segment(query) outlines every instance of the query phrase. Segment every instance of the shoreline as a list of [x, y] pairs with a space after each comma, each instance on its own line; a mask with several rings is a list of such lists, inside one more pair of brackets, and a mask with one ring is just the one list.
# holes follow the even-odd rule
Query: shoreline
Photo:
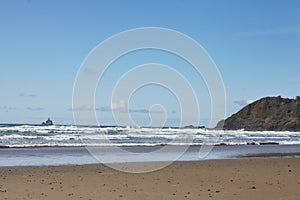
[[[177, 160], [170, 162], [172, 161], [154, 161], [132, 162], [123, 163], [125, 162], [106, 163], [102, 163], [98, 162], [99, 163], [81, 164], [74, 164], [52, 165], [40, 165], [8, 166], [0, 166], [0, 170], [3, 169], [16, 169], [21, 168], [19, 169], [26, 168], [58, 168], [63, 167], [61, 168], [68, 167], [90, 167], [101, 166], [105, 167], [110, 168], [113, 170], [118, 171], [118, 170], [113, 169], [109, 166], [120, 166], [125, 165], [123, 166], [137, 165], [141, 165], [141, 166], [149, 164], [149, 165], [154, 164], [152, 165], [163, 163], [171, 163], [165, 167], [167, 167], [174, 164], [185, 164], [189, 163], [191, 164], [195, 163], [216, 162], [223, 162], [240, 161], [248, 161], [271, 160], [269, 161], [276, 160], [299, 160], [299, 165], [300, 163], [300, 153], [298, 154], [297, 152], [297, 155], [291, 154], [277, 155], [279, 154], [252, 154], [238, 157], [234, 158], [214, 159], [210, 159], [196, 160], [198, 161], [192, 160]], [[147, 173], [153, 173], [151, 172], [144, 172]], [[129, 172], [124, 172], [127, 173], [131, 173]]]
[[1, 199], [13, 199], [22, 197], [24, 199], [127, 199], [133, 200], [144, 199], [170, 199], [174, 200], [189, 199], [241, 199], [245, 200], [256, 199], [281, 199], [292, 200], [299, 199], [300, 195], [300, 158], [262, 158], [258, 159], [248, 158], [246, 159], [208, 160], [200, 161], [178, 161], [173, 163], [167, 167], [157, 171], [147, 173], [133, 174], [117, 171], [102, 164], [58, 166], [12, 167], [0, 167], [0, 195]]
[[[185, 149], [181, 146], [170, 146], [162, 152], [160, 150], [165, 146], [147, 147], [124, 147], [120, 148], [112, 147], [98, 147], [94, 149], [90, 149], [83, 147], [54, 147], [32, 148], [6, 148], [0, 149], [0, 167], [7, 166], [40, 166], [79, 165], [105, 163], [117, 163], [154, 162], [169, 162], [174, 160], [181, 161], [197, 161], [208, 160], [231, 159], [237, 159], [251, 157], [300, 157], [300, 145], [222, 145], [218, 146], [209, 146], [213, 149], [205, 156], [205, 147], [202, 152], [202, 146], [190, 146]], [[92, 155], [89, 150], [92, 150]]]
[[102, 145], [96, 146], [90, 145], [92, 146], [84, 145], [72, 145], [68, 146], [52, 145], [45, 145], [25, 146], [21, 146], [23, 145], [18, 146], [0, 145], [0, 150], [1, 148], [6, 149], [8, 148], [13, 149], [18, 149], [25, 148], [23, 149], [30, 148], [64, 148], [89, 147], [87, 148], [92, 147], [90, 148], [97, 147], [115, 147], [119, 148], [138, 147], [143, 147], [147, 148], [148, 147], [162, 147], [169, 146], [174, 147], [179, 146], [177, 147], [184, 146], [196, 147], [207, 146], [255, 146], [274, 145], [300, 145], [300, 143], [284, 143], [282, 144], [278, 142], [260, 142], [256, 143], [254, 142], [250, 142], [238, 144], [225, 143], [221, 142], [222, 143], [208, 144], [192, 144], [188, 145], [168, 144], [163, 144], [143, 145], [133, 145], [129, 144], [119, 145], [120, 144], [112, 145]]
[[250, 154], [242, 155], [237, 157], [237, 159], [254, 158], [280, 158], [287, 157], [292, 158], [296, 157], [294, 158], [299, 158], [300, 160], [300, 152], [296, 152], [294, 153], [264, 153]]

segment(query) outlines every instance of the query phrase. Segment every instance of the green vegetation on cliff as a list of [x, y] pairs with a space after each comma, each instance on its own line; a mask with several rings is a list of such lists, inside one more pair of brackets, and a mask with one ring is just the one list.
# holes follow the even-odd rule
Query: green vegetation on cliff
[[226, 130], [231, 130], [242, 129], [256, 131], [262, 131], [266, 130], [271, 131], [300, 131], [300, 97], [298, 96], [294, 99], [283, 98], [279, 96], [280, 97], [266, 97], [252, 103], [246, 106], [238, 112], [225, 120], [219, 122], [216, 128], [222, 128]]

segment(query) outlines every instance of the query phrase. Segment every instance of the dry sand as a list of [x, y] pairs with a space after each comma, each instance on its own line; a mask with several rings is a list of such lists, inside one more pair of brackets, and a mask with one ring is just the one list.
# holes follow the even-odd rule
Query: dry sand
[[158, 171], [144, 174], [132, 174], [116, 171], [102, 165], [65, 166], [51, 167], [20, 167], [0, 168], [0, 199], [80, 199], [90, 199], [97, 200], [101, 199], [110, 200], [116, 199], [137, 200], [151, 199], [155, 200], [162, 199], [214, 199], [231, 200], [238, 199], [251, 200], [255, 199], [288, 200], [300, 200], [300, 159], [284, 158], [277, 158], [275, 159], [256, 159], [224, 160], [193, 162], [177, 162], [168, 167]]

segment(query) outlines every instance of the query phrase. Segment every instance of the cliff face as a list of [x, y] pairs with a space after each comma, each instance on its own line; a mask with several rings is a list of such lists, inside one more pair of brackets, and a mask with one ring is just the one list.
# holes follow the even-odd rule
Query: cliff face
[[217, 127], [221, 128], [223, 123], [223, 129], [227, 130], [246, 129], [244, 130], [262, 131], [266, 130], [275, 131], [300, 131], [300, 96], [295, 99], [290, 99], [278, 97], [267, 97], [259, 100], [253, 103], [248, 105], [235, 114], [225, 120], [220, 122]]

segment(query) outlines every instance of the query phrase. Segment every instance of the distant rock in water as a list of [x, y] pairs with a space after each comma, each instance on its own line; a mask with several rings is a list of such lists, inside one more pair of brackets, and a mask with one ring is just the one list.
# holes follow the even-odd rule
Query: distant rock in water
[[49, 117], [47, 121], [42, 123], [42, 125], [47, 126], [53, 125], [53, 122]]
[[190, 125], [182, 127], [184, 129], [205, 129], [205, 126], [199, 126]]
[[300, 131], [300, 97], [298, 96], [294, 99], [283, 98], [279, 96], [280, 97], [266, 97], [261, 99], [246, 106], [238, 112], [225, 120], [219, 122], [216, 128], [222, 128], [226, 130], [234, 130], [241, 129], [253, 131]]

